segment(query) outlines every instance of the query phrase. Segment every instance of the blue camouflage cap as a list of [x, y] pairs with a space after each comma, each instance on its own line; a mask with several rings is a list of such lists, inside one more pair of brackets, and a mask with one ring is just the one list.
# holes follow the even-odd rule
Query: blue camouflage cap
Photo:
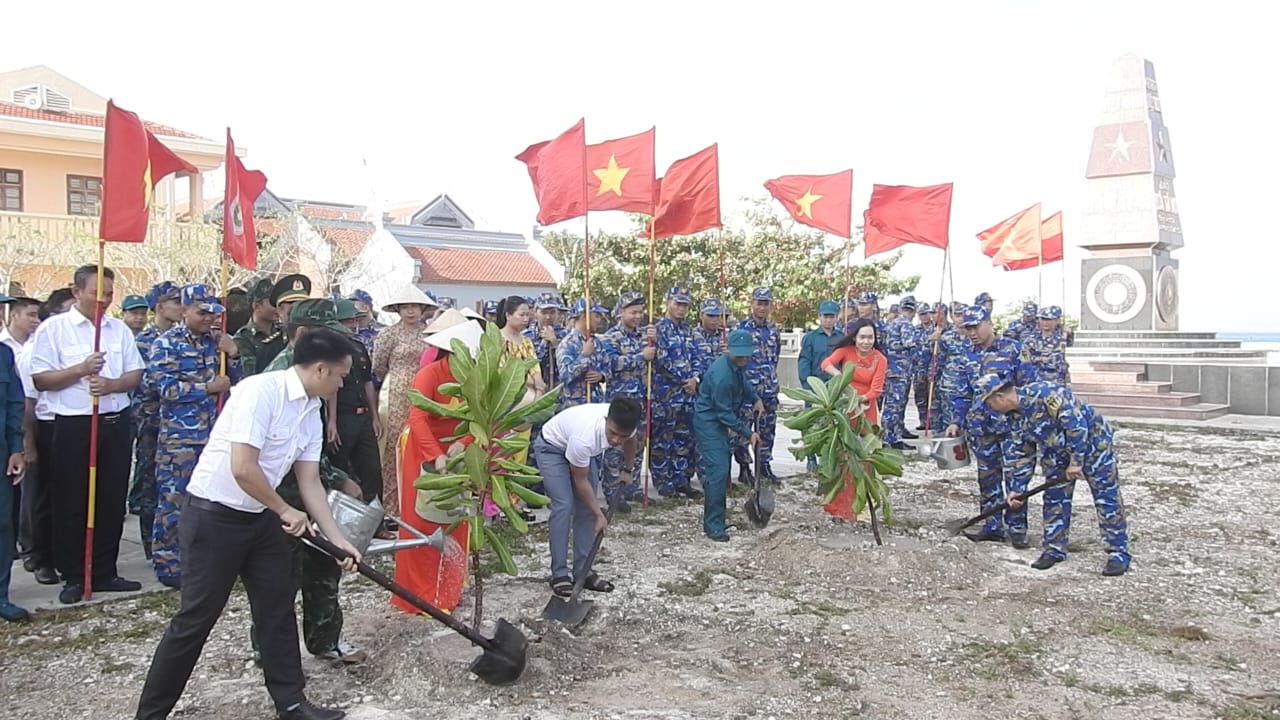
[[858, 304], [858, 300], [854, 298], [843, 298], [839, 303], [841, 308], [846, 308], [851, 309], [855, 308]]
[[917, 306], [917, 302], [913, 295], [909, 295], [900, 299], [898, 304], [901, 309], [910, 309], [914, 310]]
[[1062, 316], [1062, 309], [1057, 306], [1046, 306], [1038, 311], [1038, 317], [1041, 319], [1060, 319]]
[[819, 315], [834, 315], [838, 313], [840, 309], [836, 302], [828, 300], [820, 303], [818, 310]]
[[976, 296], [974, 302], [975, 305], [980, 305], [986, 302], [994, 302], [994, 298], [987, 292], [982, 292]]
[[768, 287], [756, 287], [752, 293], [752, 301], [763, 301], [772, 302], [772, 290]]
[[220, 314], [225, 312], [225, 308], [210, 288], [202, 284], [192, 284], [182, 287], [180, 294], [182, 305], [194, 305], [207, 313]]
[[857, 302], [858, 305], [875, 305], [879, 299], [875, 292], [864, 292], [859, 298]]
[[537, 299], [535, 306], [536, 310], [553, 309], [559, 309], [561, 304], [556, 297], [555, 293], [547, 291], [540, 294]]
[[497, 311], [498, 301], [494, 300], [485, 300], [482, 307], [482, 313], [486, 315], [496, 315]]
[[167, 300], [176, 299], [180, 296], [181, 288], [170, 281], [163, 281], [152, 286], [148, 291], [145, 297], [148, 307], [153, 309], [161, 302]]
[[926, 302], [924, 302], [919, 304], [916, 311], [920, 314], [932, 313], [934, 310], [932, 306]]
[[989, 315], [985, 308], [980, 305], [975, 305], [965, 309], [961, 325], [965, 327], [971, 327], [976, 326], [989, 319]]
[[691, 297], [687, 287], [677, 285], [672, 287], [666, 292], [666, 301], [673, 301], [677, 303], [691, 304]]
[[980, 401], [985, 402], [989, 397], [1009, 382], [994, 373], [990, 373], [980, 377], [976, 384], [976, 393]]
[[700, 314], [712, 316], [719, 316], [723, 315], [723, 303], [717, 298], [705, 298], [701, 305]]
[[1022, 314], [1025, 316], [1036, 316], [1039, 310], [1039, 309], [1036, 303], [1025, 303], [1022, 309]]
[[638, 305], [643, 305], [645, 301], [644, 294], [637, 291], [627, 291], [620, 294], [619, 298], [615, 307], [614, 314], [619, 314], [621, 310]]
[[352, 301], [363, 303], [372, 307], [374, 303], [371, 295], [367, 292], [361, 289], [357, 289], [351, 293], [350, 298]]
[[140, 295], [127, 295], [121, 303], [121, 310], [128, 311], [138, 309], [149, 309], [150, 307], [146, 298]]

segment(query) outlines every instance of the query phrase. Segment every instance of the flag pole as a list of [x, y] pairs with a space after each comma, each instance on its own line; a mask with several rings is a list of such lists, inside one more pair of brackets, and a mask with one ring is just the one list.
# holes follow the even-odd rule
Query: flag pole
[[[95, 511], [97, 488], [97, 465], [99, 425], [99, 397], [91, 394], [91, 406], [88, 461], [88, 469], [87, 512], [86, 516], [83, 583], [82, 599], [88, 601], [92, 596], [92, 566], [96, 515]], [[104, 298], [105, 241], [100, 240], [98, 246], [93, 351], [96, 354], [100, 352], [101, 342], [101, 324], [105, 313]]]
[[[227, 317], [229, 310], [226, 306], [228, 302], [228, 293], [229, 275], [226, 251], [220, 251], [220, 295], [225, 311], [221, 314], [220, 323], [220, 339], [227, 334]], [[225, 351], [219, 350], [219, 375], [223, 376], [227, 375], [227, 355]], [[216, 412], [220, 414], [223, 404], [225, 394], [221, 393], [216, 398]]]
[[[646, 382], [644, 466], [643, 471], [644, 493], [642, 499], [642, 505], [647, 508], [649, 501], [649, 495], [651, 464], [650, 448], [651, 432], [651, 417], [653, 362], [651, 359], [647, 364]], [[649, 247], [648, 292], [648, 320], [650, 325], [654, 325], [654, 303], [656, 260], [656, 217], [654, 222], [650, 222]], [[648, 343], [649, 347], [654, 347], [654, 341], [649, 338]]]
[[934, 403], [936, 376], [941, 329], [942, 306], [948, 269], [950, 265], [949, 258], [949, 244], [944, 250], [943, 264], [941, 274], [938, 307], [935, 311], [935, 318], [934, 325], [939, 337], [934, 339], [932, 348], [926, 409], [926, 416], [924, 420], [924, 437], [930, 437], [932, 428], [931, 423]]
[[[590, 339], [594, 340], [594, 335], [592, 323], [593, 319], [590, 278], [590, 250], [589, 227], [589, 214], [584, 212], [583, 272], [584, 298], [585, 309], [584, 314], [587, 320], [585, 340]], [[588, 403], [592, 402], [593, 396], [592, 383], [588, 380], [586, 384], [586, 399]]]
[[1043, 246], [1042, 241], [1038, 247], [1037, 264], [1038, 305], [1043, 305]]

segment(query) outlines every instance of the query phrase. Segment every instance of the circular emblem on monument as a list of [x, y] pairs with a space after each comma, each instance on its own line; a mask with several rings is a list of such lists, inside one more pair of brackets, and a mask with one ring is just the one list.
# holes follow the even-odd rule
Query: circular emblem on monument
[[1156, 310], [1160, 321], [1167, 325], [1175, 325], [1177, 321], [1179, 296], [1178, 290], [1177, 273], [1175, 268], [1171, 266], [1165, 266], [1159, 271], [1156, 282]]
[[1094, 273], [1087, 283], [1084, 295], [1089, 308], [1098, 319], [1111, 323], [1122, 323], [1132, 319], [1139, 314], [1145, 305], [1147, 292], [1146, 284], [1141, 274], [1133, 268], [1125, 265], [1115, 264], [1102, 267]]

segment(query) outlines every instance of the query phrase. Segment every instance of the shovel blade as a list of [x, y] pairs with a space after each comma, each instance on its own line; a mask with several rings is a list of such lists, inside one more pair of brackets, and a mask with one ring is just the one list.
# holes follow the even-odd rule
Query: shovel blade
[[771, 490], [767, 495], [762, 492], [757, 492], [747, 499], [744, 509], [749, 519], [756, 528], [765, 528], [770, 521], [774, 506], [774, 500]]
[[571, 628], [575, 628], [581, 625], [589, 616], [594, 608], [594, 602], [590, 600], [582, 600], [564, 599], [552, 596], [548, 602], [542, 613], [542, 618], [548, 620], [557, 622]]
[[498, 686], [511, 685], [520, 678], [526, 666], [528, 640], [521, 631], [501, 617], [497, 622], [494, 636], [491, 641], [492, 647], [483, 649], [482, 654], [471, 663], [470, 671], [488, 684]]

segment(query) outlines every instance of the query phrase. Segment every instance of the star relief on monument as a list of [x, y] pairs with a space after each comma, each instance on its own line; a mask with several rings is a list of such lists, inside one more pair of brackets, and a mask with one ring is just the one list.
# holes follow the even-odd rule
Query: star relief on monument
[[620, 198], [623, 194], [622, 187], [622, 182], [630, 171], [630, 167], [619, 167], [615, 155], [611, 154], [605, 167], [591, 170], [600, 183], [597, 192], [597, 197], [611, 191]]
[[824, 196], [813, 194], [811, 185], [804, 195], [796, 199], [798, 213], [808, 218], [812, 219], [812, 205]]
[[1119, 128], [1114, 141], [1105, 145], [1111, 150], [1111, 154], [1109, 158], [1109, 162], [1115, 162], [1118, 158], [1124, 162], [1128, 162], [1130, 159], [1129, 151], [1134, 142], [1125, 138], [1123, 128]]

